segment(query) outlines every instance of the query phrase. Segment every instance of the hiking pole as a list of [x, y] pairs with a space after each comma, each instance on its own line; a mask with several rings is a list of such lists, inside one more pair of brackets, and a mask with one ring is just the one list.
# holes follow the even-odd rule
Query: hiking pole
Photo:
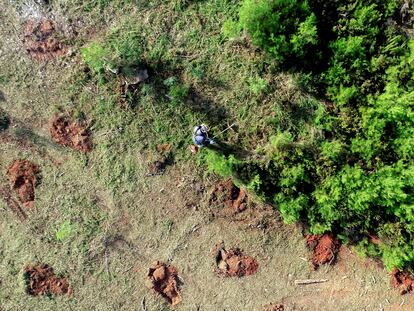
[[217, 134], [210, 139], [213, 139], [219, 135], [225, 132], [230, 129], [236, 125], [238, 124], [236, 123], [234, 123], [232, 124], [222, 131]]

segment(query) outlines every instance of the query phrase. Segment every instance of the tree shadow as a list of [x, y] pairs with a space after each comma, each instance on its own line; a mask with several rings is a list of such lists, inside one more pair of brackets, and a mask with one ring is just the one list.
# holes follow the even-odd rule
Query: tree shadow
[[193, 88], [190, 88], [187, 103], [190, 109], [194, 112], [196, 112], [204, 115], [206, 119], [207, 119], [205, 123], [209, 124], [211, 126], [215, 126], [219, 125], [228, 119], [229, 117], [227, 110], [223, 106], [219, 105], [214, 101], [212, 99], [202, 95], [202, 94]]
[[6, 98], [3, 91], [0, 90], [0, 102], [5, 102], [6, 100]]

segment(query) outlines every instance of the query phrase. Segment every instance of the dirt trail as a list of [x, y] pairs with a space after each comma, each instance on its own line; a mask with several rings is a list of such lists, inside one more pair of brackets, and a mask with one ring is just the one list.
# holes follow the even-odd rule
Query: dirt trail
[[328, 233], [321, 235], [307, 235], [306, 238], [308, 247], [313, 251], [312, 258], [312, 265], [313, 269], [317, 269], [320, 265], [325, 264], [333, 264], [335, 260], [339, 250], [340, 246], [340, 242], [334, 238], [333, 234]]
[[39, 20], [31, 19], [25, 23], [23, 32], [24, 38], [23, 40], [26, 50], [31, 57], [38, 60], [47, 60], [52, 59], [56, 57], [65, 55], [68, 50], [66, 46], [59, 40], [59, 35], [56, 30], [56, 27], [53, 21], [46, 19]]
[[227, 277], [239, 277], [252, 275], [256, 273], [258, 269], [259, 265], [257, 261], [252, 257], [243, 254], [239, 248], [226, 250], [223, 241], [222, 241], [216, 245], [214, 252], [217, 267], [216, 268], [216, 272], [220, 275]]
[[57, 116], [51, 120], [50, 131], [52, 138], [55, 142], [64, 146], [70, 147], [74, 149], [85, 153], [92, 151], [92, 143], [88, 129], [82, 125], [78, 122], [69, 120], [62, 116]]
[[31, 295], [35, 296], [40, 295], [61, 295], [66, 294], [71, 295], [72, 289], [69, 283], [66, 278], [60, 278], [56, 276], [53, 271], [53, 268], [45, 264], [39, 264], [34, 266], [30, 266], [25, 269], [25, 277], [27, 281], [27, 292]]
[[35, 188], [39, 182], [39, 176], [40, 170], [37, 165], [34, 164], [29, 161], [19, 159], [14, 161], [7, 171], [9, 179], [12, 185], [11, 185], [17, 194], [21, 203], [26, 207], [30, 207], [33, 206], [35, 198]]
[[150, 266], [147, 276], [146, 284], [148, 288], [158, 295], [160, 295], [167, 300], [167, 302], [173, 306], [179, 304], [182, 300], [182, 298], [178, 288], [179, 282], [177, 271], [173, 266], [169, 265], [156, 261]]

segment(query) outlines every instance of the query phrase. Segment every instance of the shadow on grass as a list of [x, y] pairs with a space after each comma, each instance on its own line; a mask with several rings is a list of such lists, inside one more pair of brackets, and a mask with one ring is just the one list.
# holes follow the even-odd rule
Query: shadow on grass
[[4, 91], [3, 93], [0, 89], [0, 102], [5, 102], [6, 100], [6, 96], [5, 98]]

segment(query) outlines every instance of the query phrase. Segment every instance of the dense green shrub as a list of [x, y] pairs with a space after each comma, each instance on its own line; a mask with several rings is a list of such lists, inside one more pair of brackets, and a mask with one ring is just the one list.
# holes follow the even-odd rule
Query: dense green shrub
[[253, 43], [261, 47], [271, 54], [277, 61], [282, 62], [288, 57], [295, 55], [299, 57], [303, 57], [309, 47], [315, 45], [317, 41], [316, 16], [311, 12], [307, 1], [293, 0], [244, 0], [240, 10], [240, 27], [246, 30], [252, 37]]
[[[276, 205], [287, 223], [301, 221], [314, 233], [334, 232], [345, 241], [352, 241], [358, 245], [359, 253], [364, 249], [366, 254], [382, 258], [388, 270], [396, 267], [400, 269], [414, 266], [414, 166], [414, 40], [409, 40], [402, 29], [391, 18], [398, 15], [399, 0], [389, 0], [348, 1], [340, 0], [278, 1], [244, 0], [240, 9], [240, 26], [249, 33], [254, 43], [262, 48], [278, 62], [295, 58], [300, 59], [311, 51], [314, 55], [316, 69], [310, 70], [303, 61], [303, 75], [309, 83], [311, 76], [322, 88], [324, 96], [332, 102], [329, 106], [315, 105], [309, 113], [308, 123], [313, 123], [314, 130], [323, 132], [322, 137], [315, 137], [289, 127], [274, 126], [275, 133], [266, 146], [259, 147], [260, 157], [226, 164], [226, 158], [221, 158], [220, 167], [231, 169], [233, 176], [246, 185], [256, 185], [250, 188], [266, 200]], [[379, 245], [370, 244], [368, 237], [372, 234], [378, 235], [381, 241]], [[326, 62], [317, 62], [320, 55]], [[300, 66], [295, 64], [294, 69], [298, 70]]]
[[103, 72], [105, 68], [114, 69], [122, 67], [127, 67], [140, 64], [142, 58], [143, 42], [142, 38], [135, 31], [123, 32], [115, 28], [105, 41], [99, 42], [94, 42], [81, 49], [81, 54], [84, 61], [94, 72], [99, 74]]

